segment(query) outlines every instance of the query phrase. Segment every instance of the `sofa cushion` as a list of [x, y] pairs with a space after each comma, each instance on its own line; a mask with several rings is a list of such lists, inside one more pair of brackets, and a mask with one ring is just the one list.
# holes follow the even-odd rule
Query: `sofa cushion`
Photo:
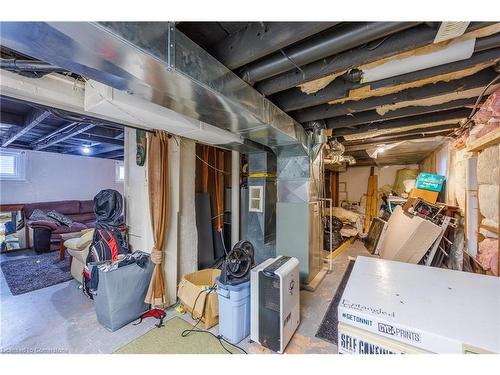
[[87, 200], [83, 201], [80, 201], [79, 212], [81, 214], [88, 213], [92, 213], [95, 217], [94, 210], [94, 204], [93, 200]]
[[48, 229], [52, 231], [57, 229], [60, 225], [60, 224], [53, 221], [41, 220], [38, 220], [34, 221], [28, 221], [27, 223], [30, 228], [34, 229], [39, 228], [43, 228]]
[[71, 215], [70, 217], [72, 220], [77, 222], [84, 223], [88, 221], [95, 221], [96, 219], [96, 217], [94, 213], [79, 213], [81, 214]]
[[45, 212], [53, 210], [66, 215], [80, 214], [80, 201], [76, 200], [67, 200], [65, 201], [41, 202], [37, 203], [33, 203], [24, 205], [24, 210], [26, 214], [26, 217], [30, 217], [32, 213], [35, 209], [39, 209]]
[[29, 217], [29, 220], [32, 221], [45, 221], [52, 222], [56, 224], [59, 224], [57, 220], [56, 219], [51, 217], [40, 209], [34, 209]]
[[70, 226], [74, 221], [69, 217], [54, 210], [50, 210], [52, 211], [47, 212], [47, 216], [54, 219], [60, 223], [67, 226]]
[[74, 222], [69, 226], [59, 226], [55, 231], [54, 229], [53, 234], [58, 234], [67, 233], [78, 232], [82, 230], [88, 228], [84, 224], [76, 222]]
[[94, 221], [89, 221], [82, 223], [88, 227], [86, 228], [95, 228], [95, 226], [96, 222]]

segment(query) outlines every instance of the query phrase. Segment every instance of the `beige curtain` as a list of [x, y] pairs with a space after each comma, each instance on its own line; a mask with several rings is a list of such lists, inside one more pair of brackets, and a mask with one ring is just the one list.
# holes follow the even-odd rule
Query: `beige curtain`
[[166, 300], [163, 267], [163, 252], [165, 241], [165, 235], [168, 228], [169, 195], [168, 166], [168, 137], [166, 132], [157, 130], [153, 133], [148, 133], [147, 163], [149, 204], [154, 241], [154, 245], [151, 254], [151, 260], [155, 265], [145, 302], [154, 306], [165, 306]]

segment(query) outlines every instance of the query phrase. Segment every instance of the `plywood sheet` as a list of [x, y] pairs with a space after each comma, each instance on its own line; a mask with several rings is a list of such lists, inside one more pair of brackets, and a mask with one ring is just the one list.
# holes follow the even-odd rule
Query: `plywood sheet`
[[381, 258], [391, 260], [417, 264], [422, 258], [437, 238], [441, 232], [441, 228], [428, 220], [415, 216], [410, 216], [404, 213], [401, 207], [397, 206], [389, 219], [386, 232], [384, 234], [380, 249], [380, 254]]

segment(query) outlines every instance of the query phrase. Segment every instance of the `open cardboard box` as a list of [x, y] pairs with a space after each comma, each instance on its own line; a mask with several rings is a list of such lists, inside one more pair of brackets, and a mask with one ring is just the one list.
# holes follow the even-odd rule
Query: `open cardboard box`
[[202, 317], [205, 329], [209, 329], [218, 323], [218, 298], [216, 289], [207, 294], [204, 290], [214, 285], [221, 272], [219, 269], [206, 269], [187, 274], [183, 277], [178, 287], [178, 297], [182, 304], [185, 310], [192, 314], [195, 319]]

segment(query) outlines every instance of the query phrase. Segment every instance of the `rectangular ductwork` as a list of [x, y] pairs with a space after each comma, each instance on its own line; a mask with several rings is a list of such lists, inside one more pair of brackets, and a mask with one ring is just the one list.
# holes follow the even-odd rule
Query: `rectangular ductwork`
[[176, 29], [174, 23], [166, 22], [108, 22], [104, 23], [84, 22], [2, 22], [2, 45], [19, 52], [62, 68], [153, 104], [165, 108], [206, 124], [223, 129], [252, 142], [271, 148], [290, 145], [299, 145], [302, 153], [307, 154], [307, 137], [301, 125], [286, 114], [201, 48]]

